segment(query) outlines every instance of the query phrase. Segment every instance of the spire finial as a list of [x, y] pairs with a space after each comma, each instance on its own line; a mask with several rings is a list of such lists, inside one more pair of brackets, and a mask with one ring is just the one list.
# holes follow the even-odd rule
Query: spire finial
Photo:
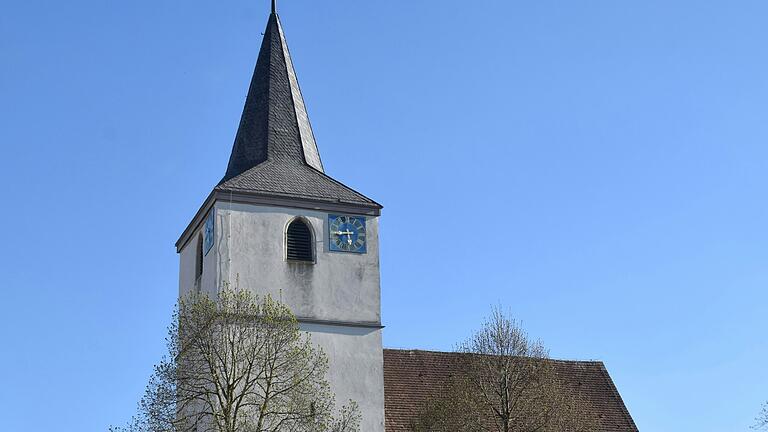
[[276, 14], [277, 13], [277, 9], [276, 0], [272, 0], [271, 3], [272, 14]]

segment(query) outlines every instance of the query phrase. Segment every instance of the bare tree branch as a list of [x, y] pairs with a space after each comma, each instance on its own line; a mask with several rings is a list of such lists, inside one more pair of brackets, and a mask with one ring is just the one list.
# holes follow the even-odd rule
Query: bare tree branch
[[530, 339], [519, 323], [507, 316], [498, 308], [494, 308], [490, 316], [475, 334], [458, 346], [457, 369], [465, 372], [459, 376], [455, 376], [445, 384], [445, 388], [436, 390], [436, 396], [429, 400], [412, 428], [414, 432], [584, 432], [594, 430], [596, 421], [582, 402], [564, 387], [555, 367], [542, 343]]
[[301, 333], [295, 317], [287, 307], [269, 297], [259, 298], [246, 290], [230, 289], [226, 286], [215, 300], [204, 296], [196, 296], [180, 301], [167, 337], [168, 354], [155, 368], [136, 416], [126, 427], [110, 429], [115, 432], [351, 432], [359, 430], [359, 416], [357, 406], [353, 401], [336, 413], [334, 397], [326, 379], [328, 361], [324, 353], [312, 344], [308, 335]]

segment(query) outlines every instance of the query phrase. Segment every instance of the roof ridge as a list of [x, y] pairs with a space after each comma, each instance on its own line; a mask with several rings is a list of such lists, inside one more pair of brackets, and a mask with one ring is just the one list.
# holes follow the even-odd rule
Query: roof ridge
[[[403, 352], [415, 352], [433, 354], [460, 355], [485, 355], [483, 354], [462, 352], [460, 351], [440, 351], [419, 349], [397, 348], [384, 348], [384, 351]], [[551, 358], [548, 357], [539, 359], [552, 362], [574, 364], [574, 363], [583, 364], [589, 364], [600, 365], [605, 368], [603, 360], [583, 360], [567, 359]], [[515, 357], [522, 357], [531, 358], [533, 357], [519, 356]]]
[[[285, 62], [285, 70], [291, 91], [290, 92], [290, 100], [293, 107], [292, 111], [299, 136], [299, 140], [301, 144], [300, 149], [302, 154], [303, 162], [307, 165], [321, 172], [325, 171], [322, 162], [309, 116], [295, 69], [288, 45], [285, 37], [280, 18], [276, 15], [278, 34], [281, 44], [283, 61]], [[315, 157], [311, 164], [308, 157]], [[305, 118], [299, 118], [302, 112]], [[308, 155], [307, 146], [311, 147]], [[292, 90], [295, 84], [296, 93]], [[309, 141], [305, 142], [305, 136]], [[313, 163], [318, 165], [316, 168]]]

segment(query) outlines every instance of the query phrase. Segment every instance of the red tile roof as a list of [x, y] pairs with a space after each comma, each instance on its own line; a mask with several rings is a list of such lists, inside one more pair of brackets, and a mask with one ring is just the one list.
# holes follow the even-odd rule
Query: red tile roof
[[[423, 403], [435, 393], [452, 375], [461, 373], [460, 364], [457, 360], [461, 354], [454, 353], [384, 349], [385, 422], [385, 432], [409, 432], [409, 426], [418, 414]], [[564, 380], [568, 387], [585, 399], [588, 404], [598, 411], [599, 423], [598, 432], [638, 432], [637, 428], [602, 362], [596, 361], [571, 361], [549, 360], [555, 363], [558, 373]]]

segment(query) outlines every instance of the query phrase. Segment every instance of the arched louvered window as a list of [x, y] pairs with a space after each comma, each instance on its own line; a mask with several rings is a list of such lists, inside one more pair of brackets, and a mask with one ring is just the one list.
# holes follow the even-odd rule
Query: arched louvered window
[[314, 262], [314, 247], [312, 239], [312, 232], [307, 223], [300, 219], [296, 219], [290, 223], [287, 230], [286, 237], [287, 259], [291, 261]]
[[202, 236], [198, 236], [196, 251], [196, 259], [195, 274], [195, 278], [198, 279], [202, 276], [203, 270], [203, 259], [204, 255], [203, 250], [204, 244]]

